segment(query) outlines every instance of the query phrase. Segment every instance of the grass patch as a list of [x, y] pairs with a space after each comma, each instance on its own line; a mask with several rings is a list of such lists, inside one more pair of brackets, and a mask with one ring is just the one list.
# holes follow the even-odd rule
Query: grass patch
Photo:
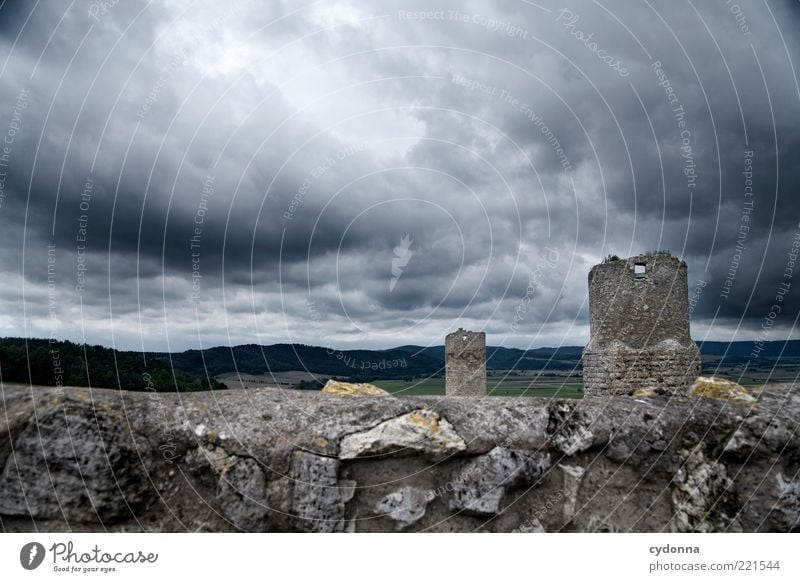
[[[550, 398], [554, 397], [565, 398], [582, 398], [582, 383], [544, 382], [533, 382], [529, 380], [509, 378], [505, 379], [493, 378], [487, 378], [487, 388], [489, 395], [509, 397], [537, 397]], [[445, 381], [441, 378], [409, 380], [378, 380], [373, 383], [393, 394], [410, 396], [415, 395], [438, 395], [443, 396], [445, 392]]]

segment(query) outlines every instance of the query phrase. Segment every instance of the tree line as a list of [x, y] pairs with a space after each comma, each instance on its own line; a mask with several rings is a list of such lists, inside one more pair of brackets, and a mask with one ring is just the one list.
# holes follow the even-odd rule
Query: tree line
[[185, 392], [224, 389], [224, 385], [216, 379], [173, 370], [166, 355], [121, 351], [97, 345], [79, 344], [67, 341], [53, 341], [45, 339], [1, 338], [0, 343], [0, 379], [4, 382], [16, 382], [34, 385], [53, 386], [85, 386], [131, 390], [150, 390], [159, 392], [176, 391]]

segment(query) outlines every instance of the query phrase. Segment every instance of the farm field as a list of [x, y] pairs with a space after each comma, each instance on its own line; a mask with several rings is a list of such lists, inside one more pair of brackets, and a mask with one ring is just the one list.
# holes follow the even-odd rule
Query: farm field
[[800, 375], [800, 358], [790, 357], [785, 357], [779, 360], [768, 359], [747, 364], [738, 364], [734, 365], [704, 360], [703, 365], [703, 375], [714, 375], [734, 381], [744, 386], [758, 386], [775, 383], [795, 383]]
[[290, 388], [302, 381], [311, 381], [316, 379], [324, 382], [328, 380], [331, 376], [322, 374], [314, 374], [303, 371], [290, 371], [288, 372], [278, 372], [271, 374], [263, 374], [261, 375], [228, 373], [217, 376], [217, 379], [224, 384], [228, 389], [273, 388]]
[[[510, 397], [542, 397], [583, 398], [581, 379], [567, 372], [551, 371], [544, 372], [532, 371], [490, 371], [487, 380], [488, 395]], [[768, 383], [795, 382], [800, 372], [800, 365], [796, 359], [775, 365], [771, 362], [760, 363], [759, 367], [751, 366], [747, 369], [741, 365], [721, 365], [704, 361], [703, 375], [714, 375], [737, 382], [747, 387], [757, 387]], [[224, 374], [216, 377], [230, 389], [252, 388], [293, 388], [298, 382], [317, 380], [324, 382], [331, 376], [301, 371], [291, 371], [267, 375], [235, 374]], [[428, 378], [377, 380], [370, 382], [394, 394], [403, 395], [424, 395], [443, 396], [445, 392], [445, 379], [440, 377]]]
[[[748, 371], [744, 372], [740, 369], [729, 369], [720, 368], [714, 375], [736, 382], [744, 386], [761, 386], [766, 384], [785, 383], [792, 383], [796, 382], [799, 374], [795, 373], [794, 374], [779, 370], [775, 370], [771, 372], [758, 372]], [[707, 373], [703, 375], [712, 375]]]
[[[487, 388], [489, 395], [496, 396], [517, 397], [521, 396], [532, 397], [582, 398], [582, 383], [577, 383], [533, 381], [529, 378], [506, 378], [488, 377], [487, 382]], [[393, 394], [406, 395], [445, 395], [445, 382], [443, 378], [431, 378], [429, 379], [417, 379], [409, 381], [401, 380], [378, 380], [373, 383]]]

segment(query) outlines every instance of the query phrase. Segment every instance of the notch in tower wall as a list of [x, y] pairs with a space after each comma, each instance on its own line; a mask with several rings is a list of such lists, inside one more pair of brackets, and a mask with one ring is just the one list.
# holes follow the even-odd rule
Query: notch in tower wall
[[446, 374], [445, 391], [447, 395], [472, 396], [481, 396], [486, 395], [486, 351], [485, 332], [472, 332], [461, 328], [446, 336], [445, 346]]
[[688, 302], [688, 277], [686, 263], [666, 252], [655, 252], [624, 259], [613, 259], [593, 267], [589, 274], [590, 340], [583, 352], [584, 393], [589, 394], [630, 394], [639, 388], [656, 387], [671, 393], [686, 393], [701, 370], [699, 349], [691, 338]]

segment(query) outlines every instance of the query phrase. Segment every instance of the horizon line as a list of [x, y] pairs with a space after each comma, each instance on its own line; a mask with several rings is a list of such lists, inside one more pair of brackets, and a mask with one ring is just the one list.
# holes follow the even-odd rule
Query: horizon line
[[[140, 350], [123, 349], [98, 343], [78, 342], [68, 339], [61, 339], [41, 337], [7, 336], [1, 336], [0, 341], [7, 340], [41, 341], [50, 343], [67, 342], [83, 346], [97, 346], [122, 352], [131, 352], [143, 354], [178, 354], [190, 351], [204, 351], [219, 348], [226, 348], [231, 349], [248, 346], [257, 346], [263, 348], [267, 348], [280, 345], [295, 346], [299, 345], [328, 350], [335, 352], [364, 351], [385, 352], [407, 347], [422, 348], [445, 347], [444, 343], [425, 346], [416, 344], [403, 344], [392, 347], [384, 348], [351, 347], [347, 348], [336, 348], [331, 346], [311, 344], [299, 342], [279, 342], [266, 344], [254, 343], [244, 343], [232, 345], [221, 344], [207, 347], [191, 347], [179, 351], [149, 350], [144, 351]], [[800, 339], [756, 340], [758, 339], [729, 341], [723, 340], [704, 340], [698, 341], [692, 338], [698, 346], [709, 343], [730, 344], [739, 344], [760, 342], [764, 344], [771, 344], [795, 342], [800, 342]], [[522, 348], [499, 345], [487, 345], [486, 349], [510, 349], [524, 351], [543, 349], [553, 350], [571, 348], [585, 348], [585, 344], [565, 344], [557, 346], [543, 346]]]

